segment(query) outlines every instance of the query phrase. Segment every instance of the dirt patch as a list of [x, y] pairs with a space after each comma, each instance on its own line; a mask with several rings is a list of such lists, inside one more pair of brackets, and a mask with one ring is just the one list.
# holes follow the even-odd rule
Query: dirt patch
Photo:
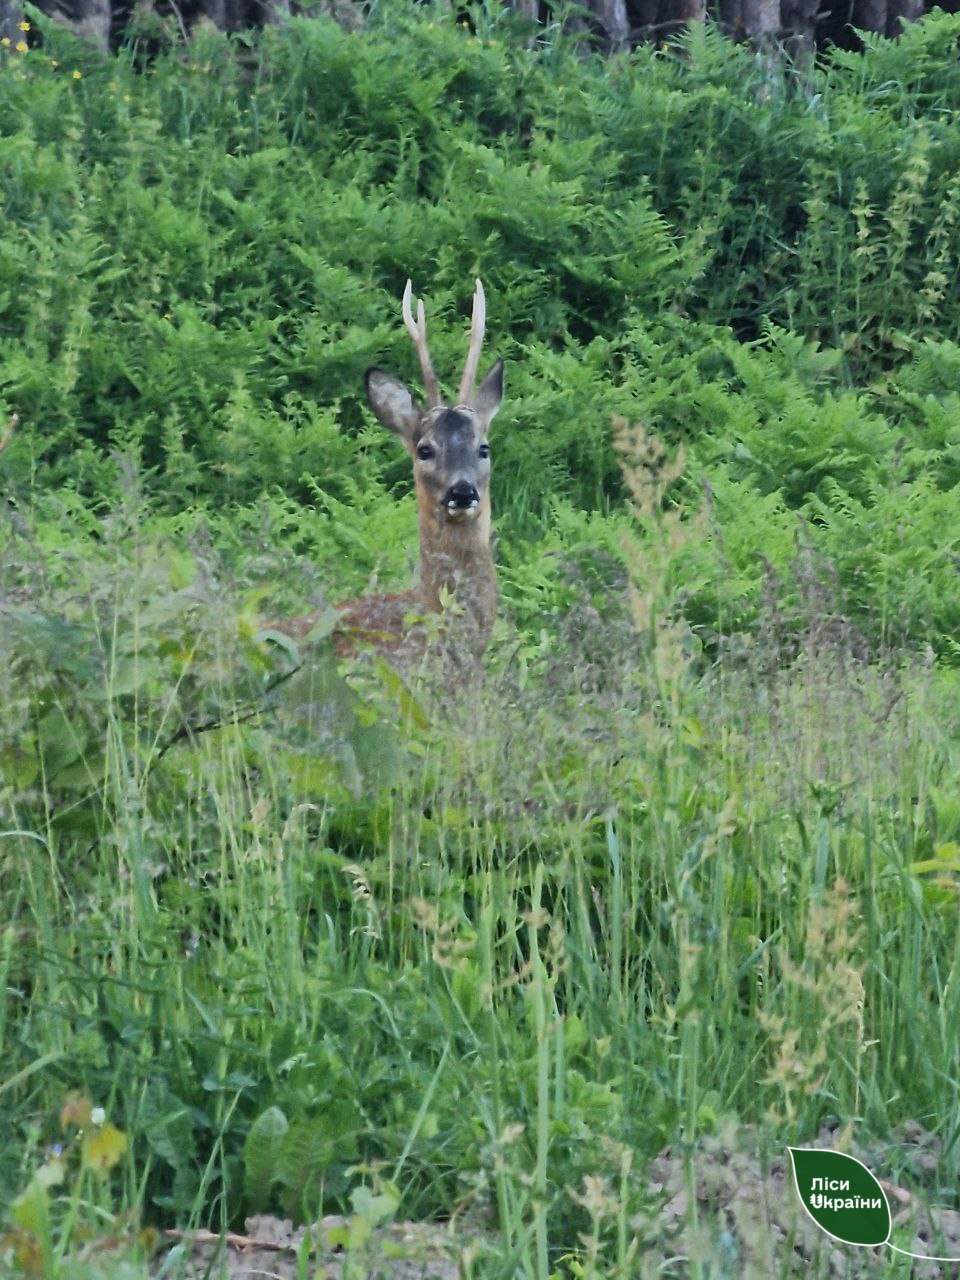
[[[457, 1261], [467, 1242], [454, 1240], [449, 1227], [425, 1223], [396, 1223], [372, 1231], [364, 1243], [344, 1249], [341, 1241], [350, 1231], [350, 1219], [332, 1214], [308, 1229], [268, 1215], [256, 1215], [245, 1220], [245, 1234], [184, 1233], [168, 1232], [166, 1237], [176, 1243], [159, 1260], [167, 1273], [188, 1280], [295, 1280], [302, 1274], [323, 1276], [323, 1280], [432, 1280], [457, 1280], [461, 1273]], [[304, 1271], [301, 1260], [308, 1258], [309, 1264]], [[179, 1257], [169, 1257], [175, 1249]]]
[[[812, 1221], [800, 1205], [786, 1149], [763, 1161], [758, 1151], [755, 1130], [731, 1127], [704, 1142], [694, 1157], [697, 1207], [695, 1226], [691, 1221], [687, 1175], [682, 1154], [666, 1149], [652, 1163], [647, 1172], [659, 1201], [659, 1209], [633, 1222], [644, 1242], [638, 1250], [637, 1280], [668, 1274], [677, 1277], [689, 1274], [682, 1259], [700, 1259], [714, 1274], [760, 1280], [797, 1275], [863, 1278], [889, 1275], [897, 1255], [885, 1247], [863, 1248], [835, 1242]], [[882, 1146], [861, 1147], [835, 1126], [823, 1128], [814, 1141], [799, 1145], [839, 1151], [860, 1159], [877, 1176], [887, 1196], [893, 1220], [891, 1235], [901, 1248], [913, 1254], [960, 1259], [960, 1211], [927, 1207], [921, 1195], [939, 1165], [940, 1140], [917, 1125], [909, 1124]], [[936, 1280], [944, 1275], [943, 1262], [913, 1261], [911, 1280]], [[894, 1161], [909, 1172], [912, 1190], [882, 1176]]]
[[[637, 1280], [669, 1275], [677, 1280], [690, 1274], [690, 1263], [697, 1258], [715, 1275], [760, 1280], [789, 1276], [845, 1277], [849, 1280], [889, 1275], [896, 1256], [885, 1247], [859, 1248], [833, 1241], [802, 1211], [786, 1150], [761, 1156], [756, 1130], [732, 1125], [703, 1141], [694, 1158], [697, 1212], [692, 1222], [687, 1170], [681, 1153], [668, 1148], [647, 1169], [652, 1209], [630, 1220], [637, 1240], [633, 1263]], [[166, 1250], [154, 1267], [188, 1280], [293, 1280], [304, 1273], [332, 1280], [457, 1280], [462, 1273], [458, 1261], [466, 1250], [481, 1251], [485, 1242], [475, 1230], [470, 1236], [447, 1225], [407, 1222], [373, 1230], [360, 1248], [342, 1246], [350, 1220], [331, 1215], [308, 1230], [265, 1214], [246, 1219], [246, 1235], [167, 1234], [178, 1256], [171, 1258]], [[939, 1168], [940, 1140], [912, 1123], [891, 1136], [890, 1142], [869, 1147], [858, 1145], [836, 1127], [825, 1127], [809, 1146], [841, 1151], [862, 1160], [881, 1181], [893, 1214], [893, 1239], [910, 1253], [960, 1259], [960, 1211], [928, 1207], [923, 1198]], [[913, 1261], [911, 1280], [937, 1280], [945, 1274], [942, 1261]], [[910, 1189], [883, 1176], [895, 1161]], [[309, 1254], [309, 1270], [298, 1270]]]

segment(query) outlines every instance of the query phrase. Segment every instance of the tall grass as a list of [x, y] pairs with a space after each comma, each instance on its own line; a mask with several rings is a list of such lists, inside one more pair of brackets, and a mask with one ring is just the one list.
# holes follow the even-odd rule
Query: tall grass
[[[790, 1275], [835, 1264], [778, 1203], [734, 1231], [701, 1189], [736, 1147], [746, 1181], [833, 1121], [931, 1199], [953, 1196], [958, 1027], [956, 903], [960, 810], [957, 800], [955, 282], [951, 281], [956, 17], [934, 15], [905, 36], [765, 88], [745, 53], [706, 31], [678, 54], [647, 50], [604, 68], [553, 47], [541, 57], [495, 25], [475, 37], [438, 19], [381, 10], [363, 38], [303, 21], [242, 49], [206, 34], [145, 59], [136, 45], [107, 62], [44, 27], [43, 48], [7, 61], [0, 84], [0, 395], [25, 421], [3, 462], [11, 500], [0, 529], [0, 973], [3, 1265], [48, 1277], [144, 1273], [143, 1259], [97, 1261], [94, 1245], [148, 1250], [140, 1225], [234, 1228], [251, 1212], [352, 1215], [347, 1254], [375, 1274], [369, 1235], [386, 1216], [453, 1221], [472, 1276]], [[510, 405], [498, 421], [495, 493], [504, 612], [482, 686], [459, 694], [430, 679], [409, 689], [376, 663], [339, 668], [321, 645], [302, 653], [257, 639], [264, 613], [403, 576], [414, 523], [402, 459], [363, 416], [358, 392], [366, 364], [412, 367], [394, 311], [403, 278], [426, 263], [437, 366], [459, 366], [464, 292], [480, 272], [491, 300], [490, 344], [508, 357]], [[942, 1139], [934, 1162], [916, 1166], [892, 1137], [909, 1121]]]
[[[907, 660], [865, 665], [855, 634], [829, 622], [829, 586], [808, 578], [804, 625], [770, 612], [767, 643], [700, 670], [663, 583], [676, 540], [703, 535], [659, 514], [659, 487], [630, 462], [645, 539], [631, 550], [633, 607], [603, 618], [587, 602], [547, 652], [526, 654], [504, 633], [481, 696], [466, 703], [425, 687], [398, 704], [397, 688], [357, 669], [352, 688], [319, 657], [273, 692], [274, 710], [253, 695], [277, 679], [215, 564], [194, 547], [192, 567], [145, 544], [135, 518], [105, 526], [99, 565], [50, 593], [45, 552], [19, 543], [23, 580], [3, 633], [5, 966], [5, 1100], [15, 1141], [5, 1147], [3, 1176], [12, 1193], [58, 1134], [57, 1111], [71, 1089], [101, 1104], [132, 1146], [113, 1182], [86, 1171], [77, 1197], [84, 1216], [141, 1205], [146, 1219], [227, 1227], [255, 1208], [308, 1217], [350, 1206], [350, 1193], [371, 1175], [396, 1188], [406, 1216], [472, 1214], [499, 1234], [482, 1248], [477, 1274], [550, 1275], [563, 1256], [595, 1275], [635, 1274], [637, 1253], [671, 1248], [643, 1175], [645, 1161], [678, 1136], [695, 1180], [699, 1145], [731, 1118], [760, 1132], [768, 1157], [835, 1116], [879, 1137], [907, 1118], [939, 1132], [953, 1109], [957, 1018], [954, 915], [956, 718], [952, 681]], [[931, 1193], [956, 1176], [948, 1141]], [[263, 1139], [264, 1115], [286, 1117], [282, 1140]], [[630, 1225], [646, 1209], [648, 1239]]]

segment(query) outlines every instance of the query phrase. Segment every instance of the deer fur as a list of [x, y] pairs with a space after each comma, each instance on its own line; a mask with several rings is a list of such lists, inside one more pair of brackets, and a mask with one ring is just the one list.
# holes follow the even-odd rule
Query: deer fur
[[[367, 400], [381, 424], [399, 437], [411, 458], [419, 520], [419, 566], [415, 586], [404, 592], [363, 596], [340, 603], [332, 641], [341, 657], [368, 646], [404, 666], [422, 657], [431, 638], [430, 615], [440, 615], [443, 648], [450, 657], [480, 659], [488, 644], [496, 616], [498, 591], [491, 546], [489, 425], [500, 406], [503, 393], [503, 361], [497, 361], [478, 387], [474, 385], [485, 325], [485, 301], [481, 282], [477, 279], [470, 345], [457, 403], [445, 402], [430, 359], [422, 301], [417, 304], [417, 320], [413, 319], [409, 280], [403, 296], [403, 317], [419, 357], [428, 402], [424, 407], [403, 382], [376, 367], [366, 371]], [[271, 624], [273, 628], [295, 638], [305, 638], [323, 615], [318, 613]]]

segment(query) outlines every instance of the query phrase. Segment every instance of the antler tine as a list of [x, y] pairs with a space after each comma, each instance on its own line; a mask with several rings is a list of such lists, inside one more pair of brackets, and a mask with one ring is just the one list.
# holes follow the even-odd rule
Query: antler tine
[[461, 404], [467, 403], [472, 396], [485, 332], [485, 296], [481, 280], [476, 278], [470, 343], [459, 393], [459, 400]]
[[414, 321], [411, 305], [412, 295], [412, 281], [408, 279], [404, 291], [402, 303], [403, 319], [418, 354], [428, 399], [431, 407], [441, 406], [442, 398], [438, 381], [434, 372], [427, 344], [425, 314], [422, 300], [417, 301], [417, 321]]
[[16, 413], [12, 413], [8, 422], [6, 430], [0, 441], [0, 453], [8, 446], [19, 423], [19, 415]]

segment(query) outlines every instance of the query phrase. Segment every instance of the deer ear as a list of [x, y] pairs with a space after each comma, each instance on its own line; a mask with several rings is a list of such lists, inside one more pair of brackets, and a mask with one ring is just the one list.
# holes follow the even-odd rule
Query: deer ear
[[504, 365], [502, 360], [498, 359], [477, 389], [474, 399], [474, 407], [485, 427], [489, 425], [499, 408], [503, 397], [504, 381]]
[[409, 441], [422, 420], [423, 410], [415, 400], [406, 385], [390, 375], [376, 368], [372, 368], [367, 371], [365, 378], [368, 402], [379, 421], [389, 430], [401, 436], [405, 441]]

